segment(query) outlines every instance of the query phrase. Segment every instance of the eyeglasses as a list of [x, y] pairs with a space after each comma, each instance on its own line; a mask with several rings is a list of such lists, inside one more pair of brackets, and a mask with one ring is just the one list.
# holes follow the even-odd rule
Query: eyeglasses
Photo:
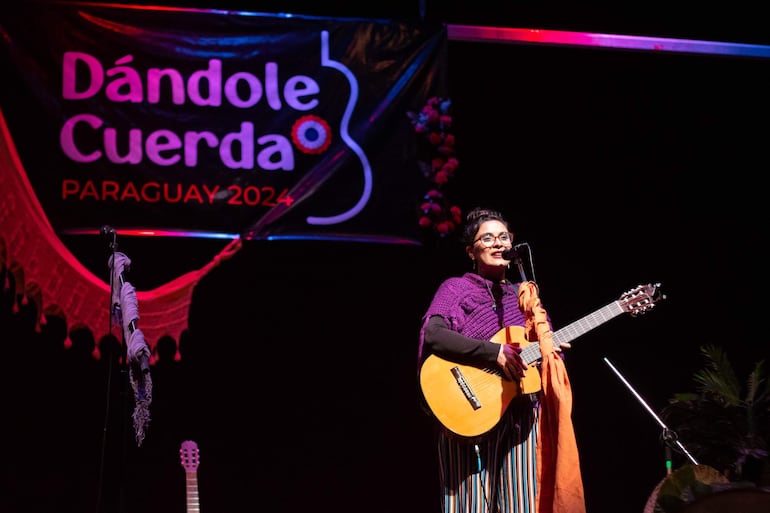
[[513, 239], [513, 234], [509, 232], [502, 232], [496, 236], [490, 233], [486, 233], [482, 235], [473, 242], [475, 243], [480, 241], [484, 247], [491, 247], [494, 245], [496, 238], [502, 245], [508, 245], [512, 243]]

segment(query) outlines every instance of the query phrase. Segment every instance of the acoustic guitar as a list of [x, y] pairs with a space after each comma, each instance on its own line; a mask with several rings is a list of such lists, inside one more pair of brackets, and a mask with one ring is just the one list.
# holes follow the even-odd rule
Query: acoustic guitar
[[200, 513], [199, 497], [197, 475], [197, 471], [199, 464], [199, 450], [196, 442], [191, 440], [187, 440], [181, 443], [180, 452], [181, 464], [185, 470], [186, 480], [186, 513]]
[[[419, 382], [422, 394], [429, 409], [440, 423], [451, 432], [462, 437], [474, 437], [485, 434], [496, 426], [503, 416], [510, 402], [518, 395], [536, 392], [542, 388], [538, 365], [542, 358], [539, 343], [525, 341], [523, 327], [511, 326], [502, 329], [491, 338], [492, 342], [518, 344], [522, 349], [520, 355], [528, 367], [523, 378], [519, 381], [508, 380], [499, 368], [482, 368], [453, 362], [433, 354], [427, 357], [420, 370]], [[633, 318], [652, 309], [659, 300], [666, 297], [659, 292], [660, 283], [639, 286], [626, 292], [617, 300], [551, 334], [555, 349], [598, 326], [623, 313], [629, 313]]]

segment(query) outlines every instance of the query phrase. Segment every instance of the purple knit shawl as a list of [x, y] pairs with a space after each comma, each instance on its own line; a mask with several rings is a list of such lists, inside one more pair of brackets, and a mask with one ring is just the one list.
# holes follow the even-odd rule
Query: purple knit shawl
[[512, 326], [525, 326], [525, 317], [518, 307], [518, 284], [507, 283], [503, 285], [502, 307], [496, 313], [493, 308], [494, 301], [490, 293], [493, 283], [474, 273], [468, 272], [461, 276], [447, 278], [438, 288], [427, 311], [422, 319], [419, 342], [418, 365], [423, 359], [424, 331], [430, 316], [440, 315], [450, 328], [465, 336], [483, 340], [488, 340], [503, 327]]

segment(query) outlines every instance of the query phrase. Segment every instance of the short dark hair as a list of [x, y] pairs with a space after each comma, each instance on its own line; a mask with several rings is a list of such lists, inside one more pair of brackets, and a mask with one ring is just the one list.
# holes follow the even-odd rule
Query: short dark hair
[[501, 212], [491, 209], [480, 207], [476, 207], [466, 213], [464, 228], [462, 236], [462, 241], [464, 245], [469, 246], [473, 244], [476, 234], [483, 223], [487, 221], [494, 220], [501, 222], [510, 230], [507, 221]]

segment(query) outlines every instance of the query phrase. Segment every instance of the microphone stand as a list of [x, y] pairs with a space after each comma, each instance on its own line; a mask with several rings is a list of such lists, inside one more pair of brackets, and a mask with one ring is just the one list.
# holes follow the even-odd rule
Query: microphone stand
[[523, 262], [517, 251], [514, 261], [516, 264], [518, 268], [520, 275], [522, 283], [523, 282], [527, 281], [525, 271], [524, 273]]
[[[107, 359], [106, 398], [98, 478], [99, 484], [97, 492], [96, 509], [97, 513], [110, 510], [119, 499], [122, 494], [122, 468], [126, 457], [125, 450], [125, 434], [122, 428], [122, 422], [117, 422], [113, 414], [113, 400], [117, 394], [120, 419], [128, 414], [126, 398], [127, 394], [127, 372], [122, 366], [126, 361], [125, 340], [116, 347], [111, 344], [108, 354], [102, 354], [102, 358]], [[108, 227], [103, 227], [101, 233], [108, 241], [110, 260], [114, 259], [118, 251], [118, 246], [116, 232]], [[116, 283], [110, 278], [109, 333], [113, 332], [114, 320], [117, 316], [119, 306], [113, 303], [112, 298], [115, 294]], [[119, 377], [117, 389], [113, 389], [116, 370]], [[113, 434], [113, 427], [117, 427], [117, 434]], [[111, 460], [109, 456], [116, 457], [118, 461]], [[114, 484], [109, 478], [116, 480]], [[112, 443], [117, 443], [117, 447], [113, 446]], [[119, 354], [112, 354], [117, 350]], [[110, 455], [106, 454], [110, 448]]]
[[522, 282], [528, 281], [524, 268], [523, 261], [521, 254], [522, 250], [526, 248], [532, 271], [532, 281], [536, 281], [534, 274], [534, 267], [532, 261], [531, 249], [528, 243], [524, 242], [513, 246], [509, 251], [513, 258], [511, 261], [515, 263], [519, 271]]
[[[152, 383], [149, 362], [150, 350], [144, 338], [144, 334], [135, 322], [139, 319], [138, 301], [134, 287], [125, 278], [125, 272], [130, 268], [131, 260], [124, 254], [119, 252], [115, 230], [105, 225], [102, 229], [102, 234], [109, 237], [110, 256], [108, 262], [110, 269], [110, 334], [113, 330], [113, 319], [120, 322], [122, 329], [121, 357], [117, 360], [110, 355], [108, 375], [108, 395], [112, 390], [112, 375], [114, 366], [119, 365], [121, 378], [118, 389], [122, 407], [118, 424], [119, 460], [116, 466], [116, 484], [115, 497], [111, 497], [119, 509], [123, 509], [123, 498], [125, 493], [124, 468], [127, 457], [127, 440], [126, 431], [123, 426], [123, 421], [130, 418], [133, 422], [137, 446], [141, 446], [150, 417], [149, 412], [152, 395]], [[108, 444], [107, 432], [110, 421], [111, 399], [111, 395], [107, 401], [103, 439], [99, 497], [97, 501], [97, 511], [104, 505], [104, 511], [114, 511], [114, 504], [106, 505], [103, 496], [105, 448]], [[129, 415], [128, 408], [129, 384], [133, 391], [134, 405], [133, 415]]]
[[669, 428], [634, 389], [630, 384], [606, 357], [603, 360], [626, 386], [631, 392], [663, 429], [661, 437], [665, 445], [666, 464], [667, 474], [671, 475], [671, 447], [675, 448], [685, 455], [693, 464], [697, 465], [698, 461], [692, 456], [678, 439], [676, 433]]

